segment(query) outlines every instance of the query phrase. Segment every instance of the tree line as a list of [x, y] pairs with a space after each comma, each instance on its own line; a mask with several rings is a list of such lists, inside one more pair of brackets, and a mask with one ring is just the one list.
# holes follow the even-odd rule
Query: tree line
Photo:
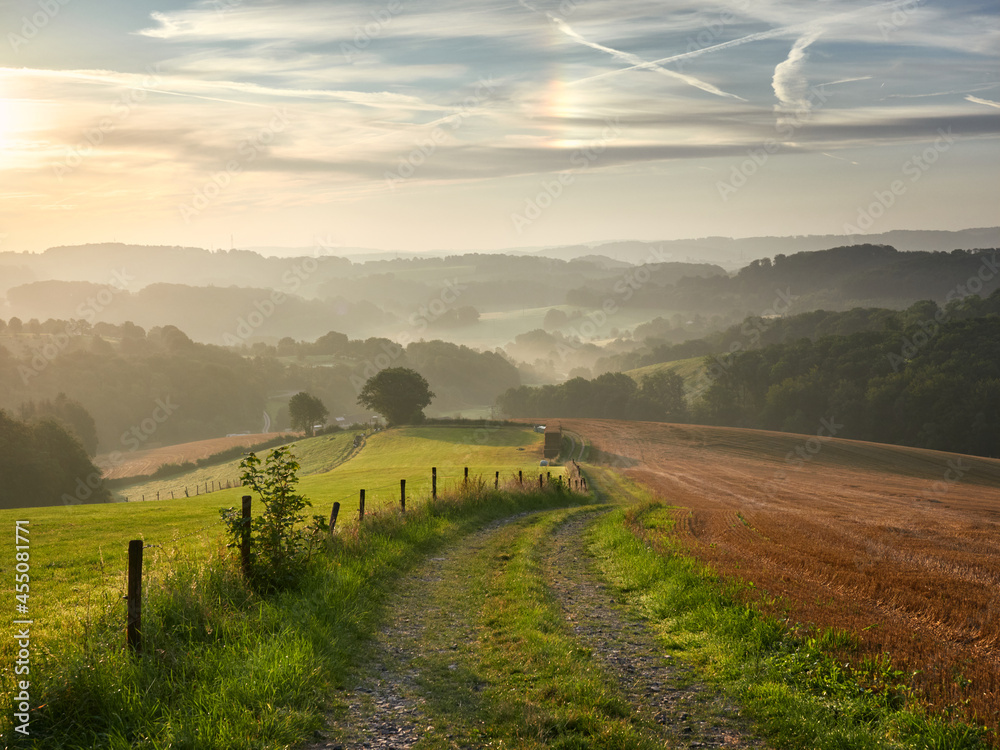
[[0, 407], [29, 418], [46, 414], [72, 425], [91, 453], [137, 450], [159, 444], [171, 444], [263, 429], [265, 408], [272, 414], [271, 429], [290, 427], [293, 417], [287, 404], [290, 396], [303, 391], [320, 400], [332, 416], [359, 416], [358, 395], [368, 378], [389, 367], [408, 367], [420, 373], [440, 396], [434, 403], [439, 410], [456, 410], [490, 403], [498, 392], [521, 383], [518, 370], [505, 355], [439, 341], [418, 341], [404, 347], [386, 338], [351, 339], [334, 330], [309, 343], [283, 339], [276, 345], [260, 344], [230, 348], [195, 342], [174, 325], [148, 329], [132, 324], [87, 323], [79, 320], [26, 323], [0, 320]]
[[[508, 389], [496, 401], [506, 415], [542, 417], [594, 417], [678, 421], [815, 434], [823, 424], [837, 424], [836, 436], [995, 457], [1000, 449], [1000, 290], [984, 299], [972, 294], [941, 305], [927, 299], [901, 311], [872, 308], [838, 312], [819, 311], [771, 320], [753, 318], [713, 337], [648, 349], [645, 356], [663, 362], [703, 356], [701, 373], [686, 384], [672, 372], [668, 388], [647, 388], [648, 374], [637, 382], [623, 373], [605, 373], [592, 381], [576, 378], [558, 386]], [[641, 357], [631, 364], [654, 364]], [[667, 400], [653, 395], [669, 392]], [[678, 404], [686, 396], [687, 408]]]
[[669, 370], [661, 370], [644, 376], [638, 381], [623, 373], [605, 373], [591, 380], [578, 376], [561, 384], [536, 387], [523, 386], [509, 389], [497, 398], [497, 407], [506, 415], [512, 417], [543, 417], [628, 419], [652, 421], [686, 421], [688, 417], [683, 378]]

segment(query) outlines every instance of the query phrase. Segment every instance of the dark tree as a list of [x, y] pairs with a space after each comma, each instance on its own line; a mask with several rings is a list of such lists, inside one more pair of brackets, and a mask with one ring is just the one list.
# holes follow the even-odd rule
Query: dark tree
[[366, 382], [358, 398], [358, 403], [379, 413], [386, 419], [389, 425], [411, 424], [423, 421], [423, 408], [429, 405], [435, 394], [430, 391], [428, 383], [419, 373], [407, 368], [396, 367], [382, 370]]
[[60, 392], [55, 400], [31, 401], [22, 404], [20, 410], [21, 419], [27, 421], [34, 421], [49, 418], [57, 421], [75, 435], [83, 445], [91, 457], [97, 454], [98, 436], [94, 419], [89, 413], [78, 401], [68, 398], [65, 393]]
[[305, 392], [299, 392], [289, 400], [289, 412], [292, 430], [301, 430], [308, 435], [313, 435], [315, 426], [325, 424], [329, 412], [321, 400]]
[[687, 418], [684, 388], [684, 380], [678, 373], [668, 369], [662, 369], [645, 375], [641, 382], [641, 393], [654, 407], [653, 414], [647, 418], [669, 421], [682, 421]]

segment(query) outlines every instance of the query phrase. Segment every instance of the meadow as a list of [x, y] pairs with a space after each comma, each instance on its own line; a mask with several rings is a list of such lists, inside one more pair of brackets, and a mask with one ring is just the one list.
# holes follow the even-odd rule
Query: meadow
[[[154, 582], [181, 561], [205, 559], [223, 544], [220, 509], [240, 506], [244, 488], [234, 488], [169, 500], [92, 505], [85, 504], [18, 510], [0, 510], [0, 528], [12, 529], [16, 520], [30, 520], [31, 554], [31, 606], [37, 635], [55, 634], [72, 622], [117, 602], [124, 591], [128, 540], [141, 538], [147, 546], [145, 567]], [[294, 443], [293, 453], [301, 464], [299, 490], [313, 503], [310, 512], [328, 518], [335, 500], [343, 505], [337, 526], [349, 527], [357, 523], [360, 489], [366, 489], [366, 515], [399, 507], [399, 479], [407, 479], [408, 509], [413, 509], [431, 496], [431, 466], [437, 466], [439, 493], [444, 494], [461, 487], [466, 466], [472, 478], [482, 476], [491, 487], [499, 470], [504, 487], [516, 481], [518, 470], [536, 486], [540, 470], [560, 477], [562, 467], [539, 468], [544, 436], [514, 425], [479, 428], [430, 426], [384, 431], [369, 435], [362, 449], [353, 451], [353, 431], [309, 438]], [[239, 477], [239, 461], [232, 461], [175, 478], [120, 489], [136, 498], [143, 491], [151, 498], [157, 487], [175, 487], [213, 476]], [[0, 550], [0, 576], [14, 573], [13, 545]]]
[[[356, 500], [359, 488], [369, 489], [364, 529], [359, 528], [355, 504], [342, 512], [327, 554], [319, 557], [297, 591], [272, 599], [260, 598], [241, 581], [232, 553], [225, 547], [219, 509], [236, 504], [244, 491], [233, 489], [172, 501], [12, 510], [0, 512], [0, 524], [13, 531], [17, 521], [29, 521], [30, 593], [27, 617], [31, 618], [33, 696], [46, 698], [31, 714], [44, 737], [35, 747], [132, 747], [146, 736], [150, 747], [234, 747], [250, 735], [248, 747], [272, 747], [292, 741], [319, 724], [330, 683], [337, 681], [364, 631], [372, 626], [388, 589], [378, 581], [393, 576], [431, 549], [493, 518], [525, 509], [573, 501], [552, 484], [543, 492], [526, 481], [525, 492], [496, 492], [486, 475], [501, 469], [508, 484], [519, 469], [536, 475], [543, 436], [521, 427], [472, 428], [418, 427], [375, 433], [352, 459], [329, 471], [304, 477], [299, 487], [324, 517], [335, 500]], [[128, 539], [144, 539], [144, 632], [151, 659], [130, 660], [123, 647], [126, 552]], [[5, 619], [0, 650], [2, 694], [12, 699], [17, 648], [12, 621]], [[321, 463], [324, 442], [336, 459], [339, 441], [316, 438], [301, 451], [314, 466]], [[406, 516], [398, 512], [398, 479], [412, 478]], [[14, 544], [2, 551], [0, 576], [14, 576]], [[431, 466], [438, 466], [440, 500], [434, 504], [429, 497]], [[11, 739], [10, 712], [5, 710], [3, 735]], [[463, 484], [464, 467], [470, 467], [470, 483]]]

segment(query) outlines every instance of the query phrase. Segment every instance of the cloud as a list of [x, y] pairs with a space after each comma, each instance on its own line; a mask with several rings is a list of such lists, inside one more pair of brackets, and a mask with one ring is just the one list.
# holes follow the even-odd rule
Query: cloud
[[796, 40], [787, 58], [775, 67], [772, 80], [772, 87], [777, 100], [776, 111], [783, 112], [799, 113], [809, 110], [811, 106], [808, 96], [808, 83], [802, 69], [809, 55], [804, 51], [819, 38], [820, 32], [811, 32]]
[[[435, 112], [450, 111], [450, 107], [429, 103], [416, 96], [386, 91], [375, 92], [328, 89], [301, 89], [270, 86], [249, 82], [210, 80], [168, 75], [134, 75], [105, 70], [57, 70], [0, 68], [0, 76], [13, 77], [34, 77], [128, 88], [138, 87], [144, 79], [153, 78], [156, 83], [144, 85], [151, 93], [192, 97], [233, 104], [248, 104], [252, 106], [274, 106], [260, 103], [259, 98], [285, 98], [318, 101], [334, 101], [374, 108], [389, 108]], [[248, 95], [245, 99], [237, 100], [220, 98], [210, 95], [221, 93]]]
[[985, 105], [991, 107], [1000, 109], [1000, 102], [984, 99], [970, 95], [965, 97], [966, 100], [971, 102]]

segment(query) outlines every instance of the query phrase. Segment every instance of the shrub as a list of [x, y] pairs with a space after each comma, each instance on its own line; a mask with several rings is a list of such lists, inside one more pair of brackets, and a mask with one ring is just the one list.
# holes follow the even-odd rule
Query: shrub
[[[292, 446], [282, 446], [274, 450], [263, 462], [252, 452], [246, 455], [240, 464], [242, 485], [254, 491], [264, 507], [264, 512], [250, 520], [250, 565], [247, 571], [251, 584], [258, 590], [270, 591], [288, 588], [294, 585], [305, 571], [315, 548], [329, 526], [321, 516], [313, 516], [311, 524], [302, 526], [307, 519], [305, 510], [312, 503], [296, 491], [300, 466], [291, 451]], [[240, 546], [247, 523], [234, 508], [220, 510], [226, 525], [231, 547]]]

